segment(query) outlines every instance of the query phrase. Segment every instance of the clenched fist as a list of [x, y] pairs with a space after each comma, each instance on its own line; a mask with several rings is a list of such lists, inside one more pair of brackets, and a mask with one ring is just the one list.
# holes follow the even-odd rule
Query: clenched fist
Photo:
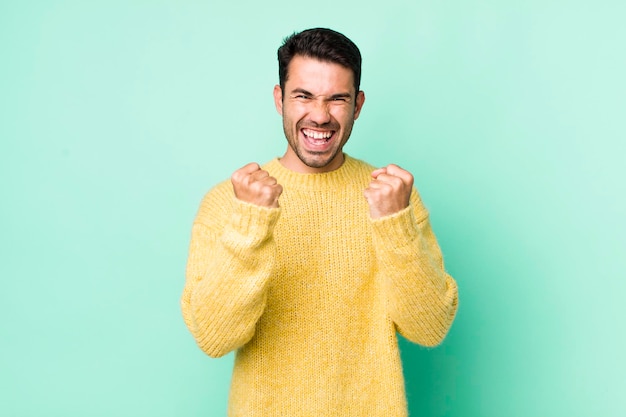
[[271, 177], [267, 171], [261, 169], [257, 163], [250, 163], [241, 168], [233, 173], [231, 177], [235, 195], [239, 200], [256, 205], [273, 208], [279, 207], [278, 200], [283, 190], [281, 186], [274, 177]]
[[396, 213], [408, 207], [414, 179], [411, 173], [402, 169], [396, 165], [391, 164], [386, 167], [380, 168], [372, 172], [372, 180], [364, 192], [365, 197], [370, 207], [370, 218], [375, 219]]

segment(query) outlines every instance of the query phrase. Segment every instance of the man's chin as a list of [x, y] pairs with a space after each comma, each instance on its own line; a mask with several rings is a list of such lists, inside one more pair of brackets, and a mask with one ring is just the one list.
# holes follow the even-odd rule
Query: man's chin
[[307, 152], [307, 155], [303, 155], [299, 158], [305, 165], [311, 168], [318, 169], [322, 169], [332, 165], [339, 157], [338, 153], [333, 154], [323, 153]]

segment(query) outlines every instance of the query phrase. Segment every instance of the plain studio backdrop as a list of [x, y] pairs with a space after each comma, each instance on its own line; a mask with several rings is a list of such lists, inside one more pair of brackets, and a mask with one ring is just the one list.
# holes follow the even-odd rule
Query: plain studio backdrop
[[362, 87], [368, 99], [345, 152], [378, 165], [396, 163], [411, 171], [428, 209], [450, 272], [460, 284], [460, 307], [456, 322], [442, 346], [428, 350], [401, 340], [411, 415], [469, 417], [620, 417], [626, 415], [625, 306], [625, 140], [626, 8], [621, 1], [321, 1], [317, 2], [113, 1], [3, 1], [0, 5], [0, 281], [0, 415], [10, 417], [61, 417], [225, 416], [233, 354], [217, 360], [204, 356], [183, 325], [179, 305], [192, 221], [204, 192], [249, 161], [264, 162], [283, 153], [286, 146], [279, 116], [273, 107], [272, 88], [278, 80], [275, 52], [285, 35], [311, 27], [331, 27], [348, 35], [360, 48], [364, 57]]

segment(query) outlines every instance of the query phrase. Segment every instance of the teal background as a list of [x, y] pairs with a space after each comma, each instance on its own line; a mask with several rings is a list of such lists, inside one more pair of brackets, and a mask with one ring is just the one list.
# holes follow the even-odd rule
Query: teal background
[[364, 57], [363, 88], [368, 99], [345, 151], [378, 165], [397, 163], [414, 173], [450, 270], [460, 286], [460, 311], [444, 345], [429, 350], [401, 341], [411, 415], [469, 417], [626, 416], [626, 372], [624, 325], [625, 231], [624, 165], [626, 100], [625, 7], [621, 1], [416, 1], [287, 3], [171, 1], [5, 1], [0, 2], [0, 257], [0, 415], [10, 417], [53, 416], [224, 416], [233, 355], [217, 360], [203, 356], [183, 325], [179, 307], [191, 223], [203, 193], [249, 161], [263, 162], [284, 152], [286, 144], [270, 93], [277, 80], [275, 52], [283, 37], [296, 30], [322, 25], [342, 31], [358, 44]]

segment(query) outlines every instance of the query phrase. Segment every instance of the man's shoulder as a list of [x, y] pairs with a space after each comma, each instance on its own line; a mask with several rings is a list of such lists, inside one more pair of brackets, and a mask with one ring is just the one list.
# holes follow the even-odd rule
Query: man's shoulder
[[230, 179], [226, 180], [223, 180], [210, 188], [204, 195], [201, 200], [196, 217], [196, 222], [204, 223], [206, 224], [211, 223], [211, 219], [218, 219], [225, 215], [228, 211], [234, 197], [233, 188]]
[[224, 198], [232, 195], [233, 190], [232, 183], [230, 179], [224, 179], [211, 187], [205, 194], [205, 200], [207, 197], [214, 198]]

